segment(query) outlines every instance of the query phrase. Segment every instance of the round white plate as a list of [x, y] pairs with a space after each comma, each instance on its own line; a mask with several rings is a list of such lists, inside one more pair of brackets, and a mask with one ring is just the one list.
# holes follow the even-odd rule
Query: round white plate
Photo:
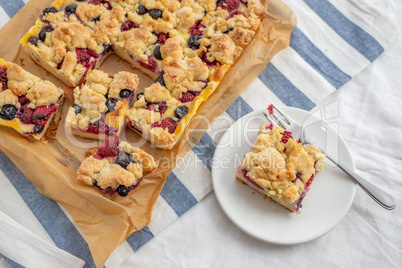
[[[265, 201], [260, 194], [235, 179], [235, 173], [245, 154], [251, 150], [251, 145], [257, 137], [260, 125], [267, 122], [261, 111], [256, 111], [242, 117], [231, 126], [222, 137], [217, 146], [212, 167], [212, 178], [214, 190], [219, 203], [230, 220], [246, 233], [256, 238], [269, 243], [287, 245], [305, 242], [315, 239], [325, 234], [337, 225], [347, 213], [353, 201], [356, 186], [345, 174], [334, 166], [326, 159], [324, 169], [318, 173], [302, 203], [301, 214], [297, 215], [271, 201]], [[352, 170], [356, 169], [349, 149], [344, 141], [333, 128], [328, 128], [328, 131], [323, 130], [321, 124], [314, 124], [308, 128], [309, 138], [317, 144], [324, 145], [325, 141], [328, 152], [332, 151], [330, 155], [338, 154], [339, 161]], [[282, 110], [297, 122], [301, 124], [310, 114], [305, 111], [295, 108], [283, 107]]]

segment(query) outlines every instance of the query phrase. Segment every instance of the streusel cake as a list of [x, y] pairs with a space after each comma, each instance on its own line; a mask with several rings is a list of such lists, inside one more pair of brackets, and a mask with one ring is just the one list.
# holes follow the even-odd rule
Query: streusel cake
[[27, 51], [35, 61], [67, 83], [74, 86], [83, 81], [85, 74], [91, 69], [96, 68], [105, 57], [112, 51], [154, 79], [155, 83], [146, 88], [143, 96], [138, 96], [135, 105], [127, 114], [127, 125], [137, 132], [141, 134], [158, 148], [171, 149], [176, 143], [202, 103], [206, 101], [215, 90], [227, 72], [240, 56], [245, 48], [251, 41], [265, 16], [268, 0], [160, 0], [102, 0], [84, 1], [56, 0], [51, 7], [45, 9], [35, 25], [21, 41]]
[[[73, 94], [68, 94], [72, 99], [73, 106], [69, 108], [65, 124], [66, 129], [70, 130], [73, 134], [87, 138], [104, 140], [110, 136], [119, 136], [124, 126], [125, 120], [125, 114], [133, 98], [134, 93], [137, 88], [139, 80], [137, 75], [129, 72], [122, 71], [111, 77], [105, 72], [98, 70], [91, 70], [86, 77], [85, 83], [75, 88]], [[68, 86], [65, 91], [72, 90]]]
[[58, 122], [61, 109], [64, 98], [64, 94], [62, 90], [50, 82], [42, 79], [24, 70], [16, 64], [4, 61], [3, 59], [0, 59], [0, 80], [1, 84], [0, 93], [0, 125], [6, 126], [12, 128], [21, 134], [27, 136], [31, 136], [38, 140], [42, 139], [52, 121]]
[[139, 185], [145, 173], [149, 173], [157, 167], [158, 163], [151, 155], [140, 149], [132, 146], [126, 142], [121, 140], [117, 137], [111, 137], [100, 146], [94, 155], [85, 159], [80, 166], [77, 172], [77, 180], [89, 185], [93, 185], [98, 187], [102, 193], [111, 195], [117, 192], [121, 196], [125, 196]]
[[260, 132], [256, 140], [252, 146], [252, 150], [246, 154], [241, 164], [238, 168], [236, 174], [237, 179], [246, 184], [266, 197], [269, 198], [293, 212], [300, 213], [299, 209], [303, 206], [301, 203], [316, 175], [319, 171], [323, 169], [324, 162], [324, 156], [319, 149], [312, 145], [308, 144], [304, 145], [294, 138], [290, 132], [286, 131], [279, 127], [274, 127], [269, 123], [260, 127]]

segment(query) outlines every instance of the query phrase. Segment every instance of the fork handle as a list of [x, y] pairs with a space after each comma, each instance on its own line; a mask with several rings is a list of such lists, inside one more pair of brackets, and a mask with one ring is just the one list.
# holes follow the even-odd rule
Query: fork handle
[[396, 206], [396, 202], [393, 197], [388, 194], [378, 187], [366, 180], [361, 177], [347, 168], [338, 163], [332, 158], [327, 154], [326, 153], [327, 158], [333, 162], [336, 165], [345, 173], [350, 176], [353, 181], [362, 189], [375, 201], [381, 206], [386, 209], [389, 210], [393, 210]]

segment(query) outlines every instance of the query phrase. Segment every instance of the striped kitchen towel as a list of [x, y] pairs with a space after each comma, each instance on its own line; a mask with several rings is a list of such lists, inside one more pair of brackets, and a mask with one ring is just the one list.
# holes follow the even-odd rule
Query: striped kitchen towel
[[[115, 250], [106, 263], [105, 267], [114, 267], [120, 264], [161, 231], [196, 204], [212, 190], [211, 175], [212, 159], [216, 145], [225, 129], [242, 116], [254, 110], [265, 108], [268, 103], [291, 106], [310, 110], [326, 97], [346, 83], [381, 55], [398, 36], [398, 29], [387, 17], [360, 0], [283, 0], [296, 14], [298, 21], [288, 48], [276, 55], [260, 75], [222, 115], [218, 118], [196, 146], [192, 149], [169, 175], [154, 209], [151, 223], [142, 230], [133, 234]], [[4, 238], [7, 231], [8, 241], [0, 238], [0, 254], [14, 267], [26, 266], [34, 261], [47, 260], [46, 265], [52, 267], [85, 265], [87, 267], [94, 267], [94, 263], [82, 233], [65, 210], [55, 202], [42, 196], [36, 189], [4, 154], [0, 153], [0, 212], [6, 216], [0, 218], [0, 237]], [[0, 0], [0, 28], [29, 0]], [[23, 232], [27, 243], [17, 234]]]

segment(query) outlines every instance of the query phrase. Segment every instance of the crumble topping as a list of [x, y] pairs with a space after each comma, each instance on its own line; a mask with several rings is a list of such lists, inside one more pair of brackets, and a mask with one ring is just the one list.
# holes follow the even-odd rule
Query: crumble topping
[[28, 90], [32, 87], [38, 82], [41, 81], [40, 78], [35, 76], [24, 70], [19, 66], [15, 64], [8, 64], [7, 67], [8, 88], [12, 90], [17, 96], [25, 95]]
[[31, 102], [28, 106], [28, 107], [33, 108], [40, 106], [46, 105], [50, 105], [57, 102], [59, 99], [62, 93], [62, 91], [55, 86], [55, 85], [48, 81], [42, 81], [37, 83], [27, 92], [26, 96]]
[[12, 90], [11, 89], [7, 89], [5, 90], [0, 92], [0, 107], [1, 107], [7, 104], [16, 105], [18, 102], [18, 96], [14, 94]]

